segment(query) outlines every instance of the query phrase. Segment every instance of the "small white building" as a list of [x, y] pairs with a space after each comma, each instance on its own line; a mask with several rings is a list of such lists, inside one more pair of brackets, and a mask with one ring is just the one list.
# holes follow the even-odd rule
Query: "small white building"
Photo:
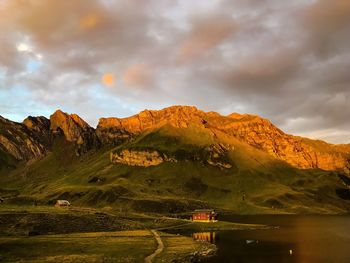
[[57, 200], [55, 206], [58, 207], [66, 206], [67, 207], [71, 205], [69, 201], [65, 200]]

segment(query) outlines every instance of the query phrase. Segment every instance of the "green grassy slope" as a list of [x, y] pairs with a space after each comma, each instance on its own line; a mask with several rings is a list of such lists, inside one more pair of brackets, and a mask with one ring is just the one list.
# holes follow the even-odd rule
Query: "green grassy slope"
[[[350, 210], [350, 202], [339, 197], [335, 190], [346, 187], [335, 173], [318, 170], [300, 170], [273, 158], [269, 155], [222, 133], [214, 129], [201, 129], [190, 127], [185, 130], [166, 126], [160, 129], [146, 132], [131, 142], [125, 143], [113, 149], [107, 147], [96, 150], [79, 157], [75, 155], [74, 146], [63, 139], [56, 139], [51, 153], [40, 160], [13, 170], [0, 172], [0, 196], [6, 192], [6, 203], [29, 204], [35, 202], [52, 205], [57, 199], [69, 199], [75, 206], [112, 207], [125, 211], [141, 211], [162, 213], [190, 211], [195, 208], [210, 207], [232, 210], [239, 213], [344, 213]], [[158, 166], [143, 167], [129, 166], [122, 164], [111, 164], [109, 157], [111, 151], [119, 151], [123, 149], [139, 150], [143, 149], [154, 150], [176, 158], [178, 162], [164, 162]], [[208, 164], [205, 160], [208, 154], [207, 148], [214, 143], [230, 144], [231, 148], [225, 155], [225, 160], [233, 166], [229, 169], [222, 169]]]

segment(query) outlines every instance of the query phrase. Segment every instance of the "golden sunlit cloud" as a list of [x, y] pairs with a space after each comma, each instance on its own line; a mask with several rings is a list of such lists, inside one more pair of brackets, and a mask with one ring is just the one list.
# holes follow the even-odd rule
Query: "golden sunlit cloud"
[[113, 86], [114, 82], [114, 75], [110, 73], [105, 73], [102, 78], [102, 83], [106, 86]]
[[80, 23], [80, 27], [84, 29], [90, 29], [96, 27], [97, 23], [98, 25], [99, 20], [98, 16], [95, 14], [90, 14], [81, 18]]
[[230, 19], [223, 17], [219, 17], [217, 18], [213, 18], [213, 22], [212, 20], [206, 21], [207, 20], [197, 22], [194, 27], [189, 33], [186, 39], [181, 43], [177, 60], [179, 63], [186, 61], [197, 58], [201, 56], [211, 49], [214, 48], [234, 32], [235, 28], [234, 22]]
[[123, 79], [124, 83], [128, 86], [145, 86], [150, 84], [151, 80], [151, 76], [149, 71], [145, 64], [135, 64], [128, 68], [123, 74]]

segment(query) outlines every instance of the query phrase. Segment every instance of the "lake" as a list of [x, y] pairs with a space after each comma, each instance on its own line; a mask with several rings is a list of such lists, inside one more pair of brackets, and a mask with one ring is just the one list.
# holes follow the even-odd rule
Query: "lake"
[[198, 233], [186, 233], [196, 239], [203, 240], [207, 240], [216, 244], [218, 249], [217, 255], [204, 262], [250, 262], [303, 262], [307, 263], [320, 262], [334, 262], [341, 263], [350, 262], [350, 216], [310, 216], [288, 215], [270, 215], [248, 216], [239, 216], [227, 215], [219, 217], [221, 220], [244, 223], [257, 223], [275, 226], [275, 228], [264, 230], [254, 230], [222, 231]]

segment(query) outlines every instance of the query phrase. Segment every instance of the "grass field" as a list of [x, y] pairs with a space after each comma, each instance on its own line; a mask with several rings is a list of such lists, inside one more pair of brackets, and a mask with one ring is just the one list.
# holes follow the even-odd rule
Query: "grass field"
[[[146, 230], [137, 230], [135, 231], [105, 232], [72, 234], [60, 235], [52, 235], [32, 237], [0, 237], [0, 261], [3, 262], [103, 262], [144, 262], [144, 258], [153, 253], [157, 246], [157, 244], [150, 231]], [[213, 245], [195, 241], [191, 238], [173, 234], [161, 233], [161, 238], [164, 244], [164, 250], [155, 258], [155, 262], [171, 262], [174, 260], [186, 260], [195, 254], [199, 254], [205, 251], [209, 248], [213, 249]]]
[[[53, 137], [46, 156], [25, 163], [17, 161], [7, 153], [0, 149], [0, 197], [4, 202], [0, 204], [0, 262], [141, 262], [157, 248], [157, 243], [150, 229], [160, 231], [170, 229], [197, 232], [208, 231], [267, 228], [261, 225], [248, 225], [225, 222], [208, 223], [195, 223], [175, 217], [188, 217], [193, 209], [212, 208], [220, 213], [253, 214], [291, 214], [295, 213], [342, 214], [350, 212], [350, 179], [336, 171], [326, 171], [314, 169], [306, 170], [298, 169], [213, 127], [201, 127], [175, 128], [167, 124], [160, 128], [149, 130], [134, 138], [119, 145], [106, 145], [94, 148], [81, 155], [76, 154], [76, 145], [59, 136]], [[156, 262], [170, 262], [174, 259], [189, 259], [195, 253], [207, 250], [209, 244], [199, 243], [188, 237], [160, 232], [165, 248], [156, 258]], [[145, 167], [110, 162], [110, 155], [124, 151], [157, 151], [165, 160], [160, 165]], [[53, 205], [60, 199], [68, 200], [72, 205], [68, 208], [58, 208]], [[314, 141], [304, 139], [312, 147], [322, 147]], [[328, 145], [323, 151], [333, 152]]]
[[195, 223], [187, 220], [157, 215], [134, 213], [121, 213], [112, 209], [78, 208], [63, 209], [45, 206], [2, 206], [0, 210], [0, 262], [7, 262], [19, 261], [24, 262], [137, 262], [143, 262], [143, 258], [152, 253], [157, 247], [154, 237], [148, 229], [156, 229], [161, 236], [165, 247], [162, 253], [156, 257], [156, 262], [168, 262], [172, 259], [187, 259], [213, 248], [208, 244], [197, 242], [191, 238], [178, 235], [173, 235], [162, 232], [170, 229], [178, 231], [203, 231], [218, 230], [259, 229], [267, 227], [260, 225], [249, 225], [226, 222], [206, 223]]
[[[178, 129], [166, 126], [158, 130], [145, 133], [133, 141], [114, 147], [106, 147], [91, 151], [79, 157], [75, 155], [73, 145], [62, 139], [57, 139], [48, 155], [40, 160], [24, 165], [20, 165], [16, 170], [0, 170], [0, 195], [8, 204], [29, 205], [36, 203], [40, 205], [53, 205], [57, 199], [68, 199], [75, 207], [89, 207], [101, 209], [110, 208], [126, 213], [134, 212], [149, 213], [175, 213], [188, 212], [197, 208], [212, 208], [229, 210], [240, 214], [273, 213], [346, 213], [350, 207], [349, 201], [343, 200], [336, 194], [336, 189], [345, 187], [336, 173], [318, 170], [299, 170], [259, 150], [217, 131], [213, 133], [203, 129]], [[118, 151], [122, 149], [152, 149], [177, 158], [177, 162], [164, 162], [158, 166], [141, 167], [110, 163], [110, 151]], [[207, 147], [216, 143], [223, 143], [232, 146], [225, 157], [232, 166], [230, 169], [221, 169], [204, 162], [208, 154]]]
[[13, 262], [17, 261], [26, 262], [142, 262], [147, 255], [152, 253], [156, 246], [152, 234], [148, 231], [140, 230], [138, 231], [132, 231], [100, 233], [92, 233], [57, 235], [30, 237], [14, 237], [0, 238], [0, 247], [1, 255], [0, 260], [3, 262]]

